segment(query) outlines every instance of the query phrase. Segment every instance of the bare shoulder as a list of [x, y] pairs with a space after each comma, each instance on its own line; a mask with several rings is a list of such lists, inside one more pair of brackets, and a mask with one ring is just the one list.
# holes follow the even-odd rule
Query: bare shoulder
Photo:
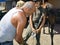
[[26, 17], [23, 16], [25, 15], [21, 12], [22, 13], [19, 12], [15, 13], [11, 20], [12, 23], [16, 28], [18, 23], [21, 25], [25, 25], [26, 23]]
[[20, 13], [19, 11], [17, 14], [17, 20], [23, 23], [26, 22], [26, 18], [23, 12]]

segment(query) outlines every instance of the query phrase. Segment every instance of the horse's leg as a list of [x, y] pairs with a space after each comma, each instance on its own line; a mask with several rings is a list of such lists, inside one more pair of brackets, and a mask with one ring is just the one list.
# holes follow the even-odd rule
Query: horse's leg
[[53, 33], [54, 25], [53, 23], [51, 26], [51, 34], [50, 32], [51, 38], [51, 45], [53, 45], [53, 35], [54, 37]]
[[51, 22], [51, 35], [50, 33], [51, 37], [51, 45], [53, 45], [53, 35], [54, 37], [53, 31], [55, 24], [55, 17], [52, 24]]
[[45, 35], [45, 24], [43, 27], [43, 32]]
[[50, 32], [51, 25], [49, 21], [48, 22], [48, 30], [49, 34]]
[[53, 35], [54, 37], [53, 31], [55, 24], [56, 20], [56, 16], [52, 16], [55, 17], [53, 19], [53, 23], [51, 25], [51, 45], [53, 45]]
[[49, 20], [50, 24], [50, 29], [51, 29], [50, 33], [51, 39], [51, 45], [53, 45], [53, 33], [54, 25], [52, 21], [52, 20], [53, 19]]
[[43, 32], [45, 35], [45, 26], [47, 23], [47, 18], [46, 21], [43, 27]]

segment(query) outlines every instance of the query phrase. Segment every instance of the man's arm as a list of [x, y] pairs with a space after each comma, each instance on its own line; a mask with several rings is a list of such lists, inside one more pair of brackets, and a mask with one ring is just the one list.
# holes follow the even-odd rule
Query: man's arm
[[22, 33], [26, 23], [26, 21], [24, 17], [21, 16], [23, 15], [19, 16], [18, 17], [17, 22], [17, 26], [16, 30], [17, 28], [16, 33], [15, 39], [19, 44], [23, 43]]

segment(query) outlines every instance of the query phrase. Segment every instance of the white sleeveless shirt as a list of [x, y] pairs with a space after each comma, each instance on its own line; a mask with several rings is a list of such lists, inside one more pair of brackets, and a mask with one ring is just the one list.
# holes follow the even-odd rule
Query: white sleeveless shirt
[[15, 8], [12, 9], [6, 14], [5, 15], [1, 20], [0, 23], [0, 42], [11, 41], [14, 39], [16, 33], [16, 29], [11, 23], [11, 19], [14, 14], [15, 13], [19, 11], [23, 11], [22, 10], [18, 10]]

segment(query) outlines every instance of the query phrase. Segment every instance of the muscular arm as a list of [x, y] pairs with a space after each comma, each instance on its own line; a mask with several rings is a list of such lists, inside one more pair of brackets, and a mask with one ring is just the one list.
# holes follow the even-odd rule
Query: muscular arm
[[23, 43], [22, 33], [26, 23], [25, 17], [21, 17], [24, 15], [22, 15], [18, 16], [18, 17], [17, 21], [18, 19], [17, 23], [17, 27], [16, 30], [17, 28], [16, 33], [15, 39], [19, 44]]

